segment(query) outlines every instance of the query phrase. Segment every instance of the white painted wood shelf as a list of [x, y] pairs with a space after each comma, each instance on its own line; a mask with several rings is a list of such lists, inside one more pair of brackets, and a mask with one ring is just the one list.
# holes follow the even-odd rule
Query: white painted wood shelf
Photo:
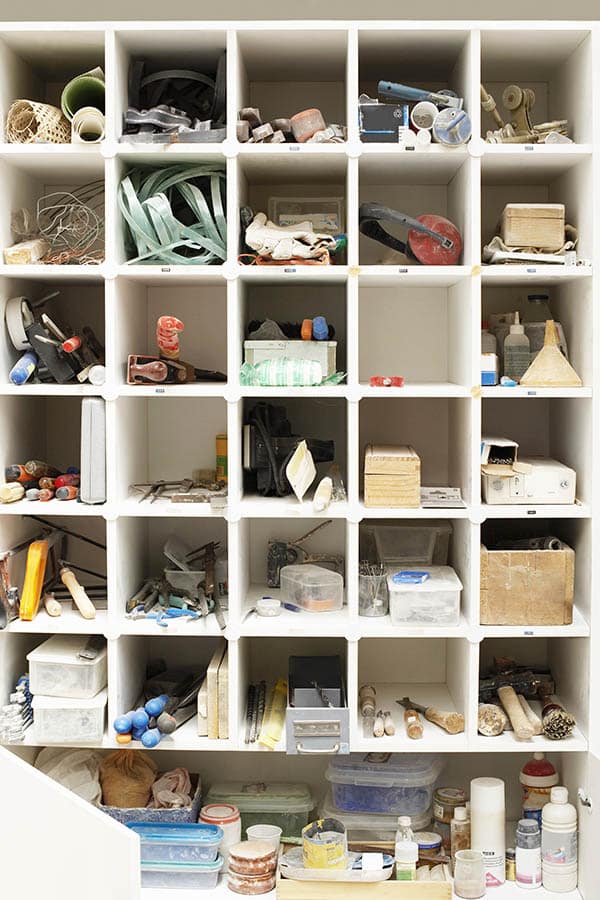
[[[162, 545], [171, 532], [195, 545], [217, 538], [228, 550], [229, 740], [198, 738], [193, 720], [159, 745], [155, 755], [161, 769], [180, 764], [201, 773], [204, 783], [227, 778], [308, 782], [320, 802], [328, 758], [286, 756], [284, 739], [273, 754], [243, 742], [247, 683], [285, 675], [290, 653], [339, 653], [344, 660], [350, 716], [350, 745], [353, 752], [441, 752], [445, 762], [444, 783], [466, 785], [474, 774], [501, 774], [513, 818], [519, 813], [518, 769], [533, 749], [550, 753], [575, 803], [579, 787], [600, 806], [600, 723], [591, 715], [600, 682], [600, 643], [595, 619], [598, 600], [598, 489], [599, 299], [600, 24], [551, 22], [368, 22], [127, 22], [5, 24], [0, 31], [0, 121], [15, 98], [57, 101], [63, 81], [98, 64], [106, 72], [107, 132], [101, 147], [0, 144], [0, 248], [11, 244], [11, 210], [32, 204], [50, 185], [68, 186], [101, 177], [105, 182], [106, 260], [98, 266], [8, 266], [0, 262], [0, 316], [13, 295], [40, 296], [49, 288], [61, 290], [61, 313], [89, 320], [107, 347], [105, 386], [11, 385], [7, 374], [16, 357], [6, 338], [0, 341], [0, 458], [2, 466], [36, 456], [75, 462], [78, 451], [77, 421], [82, 396], [101, 395], [107, 403], [108, 498], [105, 506], [17, 503], [0, 507], [0, 548], [35, 531], [29, 515], [42, 515], [107, 543], [108, 606], [90, 623], [71, 611], [56, 621], [41, 612], [32, 623], [14, 622], [0, 635], [0, 704], [26, 666], [25, 655], [52, 633], [103, 633], [108, 639], [108, 717], [102, 751], [117, 748], [110, 723], [130, 706], [147, 660], [160, 654], [169, 662], [208, 660], [219, 632], [216, 622], [172, 622], [167, 629], [125, 618], [125, 603], [148, 573], [162, 569]], [[163, 165], [219, 159], [227, 171], [228, 259], [220, 266], [128, 265], [117, 199], [118, 183], [131, 164]], [[457, 627], [402, 628], [357, 614], [360, 529], [375, 519], [409, 522], [443, 518], [453, 525], [449, 559], [464, 583], [460, 623]], [[481, 626], [479, 615], [479, 547], [491, 527], [529, 528], [533, 522], [558, 534], [576, 550], [575, 615], [570, 627]], [[141, 55], [165, 67], [212, 63], [227, 50], [227, 133], [223, 144], [147, 146], [120, 141], [129, 61]], [[315, 515], [310, 499], [264, 498], [244, 492], [240, 430], [249, 407], [263, 399], [286, 406], [292, 425], [334, 442], [348, 498]], [[480, 321], [537, 289], [549, 290], [553, 315], [563, 323], [581, 390], [480, 387]], [[265, 207], [269, 196], [343, 196], [348, 263], [326, 267], [246, 268], [238, 263], [239, 206]], [[553, 667], [560, 697], [578, 721], [568, 742], [519, 744], [508, 733], [497, 739], [481, 738], [476, 728], [479, 670], [494, 651]], [[239, 384], [243, 334], [251, 318], [302, 319], [308, 304], [335, 325], [343, 385], [319, 388], [249, 388]], [[456, 89], [473, 121], [474, 138], [462, 148], [407, 151], [390, 144], [360, 143], [356, 102], [361, 91], [375, 95], [379, 77]], [[334, 521], [306, 546], [345, 556], [345, 604], [341, 612], [260, 618], [251, 609], [264, 594], [268, 538], [295, 538], [326, 517]], [[480, 494], [479, 450], [482, 433], [507, 433], [521, 445], [521, 453], [552, 455], [577, 469], [577, 502], [574, 506], [486, 506]], [[581, 266], [483, 266], [481, 254], [505, 202], [565, 202], [568, 221], [578, 228]], [[381, 201], [414, 215], [435, 211], [455, 221], [465, 238], [461, 265], [444, 268], [411, 265], [358, 233], [358, 206], [364, 200]], [[361, 463], [367, 442], [411, 443], [422, 458], [423, 484], [460, 486], [465, 507], [453, 509], [368, 509], [363, 504]], [[568, 117], [575, 143], [566, 145], [489, 145], [483, 139], [490, 123], [479, 107], [481, 81], [499, 101], [504, 87], [514, 82], [536, 90], [535, 122]], [[169, 311], [183, 319], [182, 355], [197, 365], [227, 372], [227, 383], [138, 388], [126, 385], [127, 353], [153, 351], [156, 317]], [[348, 141], [339, 145], [242, 145], [236, 139], [237, 110], [258, 105], [268, 118], [320, 104], [329, 120], [348, 125]], [[184, 477], [194, 468], [214, 466], [214, 435], [229, 434], [229, 487], [227, 507], [139, 502], [129, 484], [159, 477]], [[422, 742], [407, 741], [396, 699], [409, 692], [424, 703], [465, 712], [465, 733], [451, 737], [428, 723]], [[369, 680], [396, 718], [396, 736], [378, 740], [362, 733], [357, 689]], [[594, 861], [600, 818], [580, 804], [581, 887], [568, 900], [596, 900]], [[407, 381], [402, 389], [370, 388], [369, 377], [399, 373]], [[10, 751], [31, 762], [37, 750], [30, 735]], [[175, 900], [175, 891], [144, 890], [143, 900]], [[511, 900], [519, 890], [508, 884], [493, 895]], [[80, 563], [98, 562], [98, 551], [83, 551]], [[213, 897], [233, 897], [222, 880]]]

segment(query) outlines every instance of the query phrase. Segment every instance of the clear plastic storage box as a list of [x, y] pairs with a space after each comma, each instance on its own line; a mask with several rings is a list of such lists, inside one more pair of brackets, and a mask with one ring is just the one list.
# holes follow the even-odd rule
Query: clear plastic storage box
[[223, 858], [219, 855], [216, 860], [209, 862], [154, 862], [150, 861], [141, 863], [141, 887], [173, 889], [200, 890], [214, 890], [217, 886], [219, 874], [223, 866]]
[[[420, 567], [418, 571], [428, 572], [429, 578], [419, 583], [395, 582], [393, 576], [399, 571], [395, 569], [388, 569], [389, 608], [392, 625], [447, 626], [458, 626], [460, 619], [460, 599], [462, 588], [462, 583], [452, 568], [447, 566]], [[416, 571], [411, 566], [403, 571]]]
[[331, 783], [333, 803], [340, 811], [372, 813], [397, 816], [406, 815], [413, 817], [423, 815], [431, 808], [434, 786], [443, 768], [440, 756], [412, 753], [408, 754], [353, 754], [333, 759], [326, 772], [326, 778]]
[[142, 863], [149, 862], [215, 862], [219, 847], [223, 838], [223, 831], [219, 826], [206, 824], [168, 824], [136, 822], [127, 824], [140, 838]]
[[[332, 795], [329, 791], [320, 809], [320, 818], [336, 818], [345, 826], [348, 840], [359, 841], [394, 841], [397, 828], [398, 816], [363, 812], [359, 813], [353, 813], [337, 809], [333, 803]], [[421, 831], [428, 828], [432, 819], [432, 812], [431, 808], [422, 813], [411, 816], [411, 826], [413, 831]]]
[[434, 521], [416, 525], [410, 524], [377, 525], [373, 527], [378, 557], [380, 561], [391, 566], [441, 565], [445, 566], [448, 562], [449, 540], [452, 533], [451, 523]]
[[282, 227], [297, 226], [300, 222], [311, 221], [314, 231], [330, 234], [338, 234], [344, 231], [344, 202], [342, 197], [314, 198], [301, 197], [297, 198], [283, 197], [270, 197], [268, 204], [268, 211], [269, 219], [275, 224]]
[[108, 691], [104, 690], [91, 699], [76, 699], [52, 697], [38, 695], [33, 697], [32, 704], [34, 715], [34, 732], [37, 743], [42, 744], [101, 743], [104, 735], [104, 722]]
[[204, 804], [230, 804], [239, 808], [243, 833], [250, 826], [258, 824], [267, 824], [280, 827], [284, 836], [300, 836], [302, 829], [309, 823], [309, 816], [315, 804], [307, 785], [290, 783], [248, 784], [241, 782], [232, 782], [211, 785]]
[[292, 565], [283, 567], [280, 574], [282, 594], [286, 600], [305, 610], [319, 612], [339, 610], [343, 607], [344, 596], [343, 579], [340, 574], [319, 566], [310, 564]]
[[107, 685], [107, 655], [106, 646], [101, 649], [93, 660], [78, 658], [78, 653], [83, 650], [90, 637], [86, 635], [55, 635], [26, 655], [29, 663], [30, 689], [33, 695], [40, 694], [49, 697], [74, 698], [92, 698]]

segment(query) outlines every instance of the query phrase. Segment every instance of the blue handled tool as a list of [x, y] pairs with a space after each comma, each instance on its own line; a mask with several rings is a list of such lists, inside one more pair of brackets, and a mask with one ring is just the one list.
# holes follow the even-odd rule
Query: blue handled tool
[[380, 97], [409, 102], [429, 101], [438, 106], [451, 107], [458, 109], [462, 109], [463, 103], [463, 98], [459, 98], [452, 92], [433, 92], [397, 83], [380, 80], [378, 83], [378, 93]]

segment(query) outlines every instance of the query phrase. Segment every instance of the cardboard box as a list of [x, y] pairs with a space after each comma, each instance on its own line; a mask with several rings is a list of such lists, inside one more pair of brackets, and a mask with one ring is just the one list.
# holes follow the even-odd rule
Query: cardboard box
[[562, 550], [489, 550], [482, 544], [480, 556], [480, 624], [485, 625], [568, 625], [572, 623], [573, 609], [575, 552], [565, 545]]
[[409, 446], [368, 445], [365, 452], [364, 473], [364, 502], [366, 507], [405, 507], [416, 508], [420, 507], [420, 459], [414, 449]]
[[501, 219], [501, 238], [508, 247], [529, 247], [542, 248], [551, 252], [558, 250], [563, 246], [565, 239], [565, 208], [563, 204], [544, 204], [512, 203], [505, 206]]

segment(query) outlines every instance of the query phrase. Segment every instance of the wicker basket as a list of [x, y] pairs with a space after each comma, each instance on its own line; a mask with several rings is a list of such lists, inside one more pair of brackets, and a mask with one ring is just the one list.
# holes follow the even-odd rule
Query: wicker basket
[[51, 105], [28, 100], [17, 100], [11, 106], [8, 112], [6, 123], [6, 138], [9, 143], [31, 143], [35, 142], [64, 144], [71, 142], [71, 127], [69, 122], [58, 108]]

